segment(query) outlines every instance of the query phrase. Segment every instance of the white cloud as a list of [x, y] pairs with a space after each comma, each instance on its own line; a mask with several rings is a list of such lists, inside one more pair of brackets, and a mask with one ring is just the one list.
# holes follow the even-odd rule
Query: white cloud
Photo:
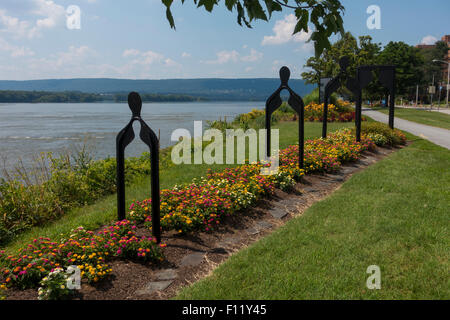
[[216, 52], [217, 59], [215, 60], [210, 60], [205, 62], [205, 63], [210, 64], [223, 64], [227, 63], [231, 61], [233, 62], [237, 62], [239, 58], [239, 54], [237, 51], [233, 50], [231, 51], [221, 51], [217, 53]]
[[436, 37], [429, 35], [427, 36], [426, 36], [421, 40], [421, 44], [429, 45], [433, 45], [439, 40]]
[[181, 65], [170, 58], [166, 57], [162, 54], [152, 51], [142, 52], [136, 49], [128, 49], [123, 52], [123, 57], [134, 57], [134, 59], [128, 64], [133, 65], [138, 65], [149, 66], [153, 64], [161, 64], [170, 67], [177, 67]]
[[0, 51], [7, 52], [11, 57], [15, 58], [20, 57], [33, 56], [34, 52], [29, 48], [24, 46], [20, 47], [13, 45], [9, 43], [5, 40], [1, 38], [0, 39]]
[[134, 49], [125, 50], [124, 54], [124, 57], [128, 57], [132, 56], [136, 58], [132, 61], [133, 64], [150, 65], [157, 62], [161, 62], [164, 58], [165, 57], [161, 54], [156, 52], [150, 51], [142, 52], [138, 50]]
[[132, 62], [132, 63], [145, 65], [149, 65], [154, 63], [157, 62], [163, 61], [164, 57], [162, 54], [155, 52], [151, 51], [141, 52], [140, 50], [134, 49], [128, 49], [123, 52], [123, 57], [135, 57], [135, 58]]
[[0, 30], [1, 32], [10, 34], [14, 36], [15, 37], [20, 37], [29, 36], [30, 34], [30, 30], [31, 26], [29, 22], [25, 21], [20, 21], [18, 18], [14, 17], [8, 15], [5, 10], [0, 10]]
[[43, 78], [43, 74], [47, 78], [87, 77], [91, 76], [98, 69], [93, 59], [98, 58], [97, 52], [87, 46], [71, 46], [65, 51], [61, 51], [46, 57], [32, 57], [24, 60], [26, 68], [21, 70], [21, 64], [15, 64], [16, 72], [21, 72], [20, 78], [26, 78], [30, 79]]
[[244, 56], [240, 59], [243, 61], [248, 62], [253, 62], [260, 61], [263, 57], [263, 53], [256, 51], [258, 50], [252, 49], [251, 50], [250, 55]]
[[180, 65], [180, 64], [173, 60], [169, 58], [168, 58], [164, 60], [164, 64], [169, 67], [179, 67]]
[[201, 61], [202, 63], [211, 64], [225, 64], [230, 62], [234, 62], [235, 63], [240, 61], [247, 62], [256, 62], [262, 60], [264, 54], [254, 49], [250, 49], [250, 54], [246, 55], [242, 55], [238, 52], [236, 50], [226, 51], [227, 50], [221, 51], [216, 53], [216, 59], [214, 60]]
[[64, 7], [50, 0], [32, 0], [30, 14], [36, 16], [36, 21], [30, 21], [20, 20], [19, 18], [8, 15], [6, 10], [0, 10], [0, 32], [11, 34], [13, 37], [18, 38], [24, 37], [31, 38], [41, 35], [41, 30], [53, 28], [64, 23], [66, 12]]
[[183, 57], [181, 58], [187, 58], [191, 57], [191, 54], [186, 52], [183, 52], [181, 56]]
[[81, 47], [70, 46], [68, 51], [64, 52], [60, 52], [56, 54], [56, 58], [53, 62], [57, 67], [79, 64], [87, 59], [96, 55], [95, 51], [87, 46], [79, 46]]
[[305, 42], [310, 39], [311, 34], [311, 30], [307, 33], [303, 32], [303, 31], [294, 35], [293, 34], [294, 29], [297, 22], [297, 20], [294, 14], [289, 14], [282, 20], [277, 20], [273, 29], [274, 35], [268, 36], [264, 36], [262, 41], [262, 45], [277, 45], [286, 43], [291, 41], [298, 42]]
[[57, 4], [50, 0], [33, 0], [36, 7], [32, 12], [34, 15], [45, 17], [36, 21], [36, 28], [51, 28], [63, 22], [66, 14], [65, 8], [62, 6]]
[[134, 49], [128, 49], [123, 52], [123, 57], [137, 56], [141, 54], [142, 53], [138, 50]]

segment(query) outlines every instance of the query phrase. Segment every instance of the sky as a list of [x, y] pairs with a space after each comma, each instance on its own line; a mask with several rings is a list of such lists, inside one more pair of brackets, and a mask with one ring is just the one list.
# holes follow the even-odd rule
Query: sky
[[[258, 21], [253, 23], [253, 28], [240, 27], [236, 22], [236, 15], [226, 10], [224, 1], [210, 13], [195, 6], [193, 0], [175, 1], [172, 9], [177, 29], [171, 29], [165, 17], [165, 6], [157, 0], [0, 0], [0, 80], [23, 80], [69, 78], [116, 78], [139, 79], [208, 78], [277, 78], [279, 68], [286, 64], [291, 70], [293, 78], [301, 78], [306, 60], [314, 54], [312, 42], [308, 42], [310, 34], [303, 33], [292, 36], [295, 18], [289, 9], [274, 13], [270, 22]], [[376, 41], [385, 45], [390, 41], [403, 41], [411, 45], [422, 43], [431, 44], [446, 34], [450, 34], [450, 0], [341, 0], [345, 8], [344, 27], [356, 36], [369, 35]], [[381, 29], [368, 29], [367, 22], [369, 16], [367, 10], [372, 4], [380, 7]], [[76, 16], [70, 7], [77, 6], [80, 10], [79, 28], [71, 17]]]

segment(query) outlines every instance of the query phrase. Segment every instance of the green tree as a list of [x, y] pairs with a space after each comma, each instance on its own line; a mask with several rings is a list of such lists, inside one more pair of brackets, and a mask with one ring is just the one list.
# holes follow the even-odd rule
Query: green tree
[[[240, 26], [244, 24], [251, 29], [251, 23], [255, 20], [260, 20], [269, 21], [274, 11], [293, 10], [297, 19], [297, 23], [294, 30], [294, 34], [302, 31], [309, 32], [309, 22], [315, 27], [310, 40], [314, 42], [316, 55], [319, 56], [325, 49], [330, 47], [329, 37], [333, 34], [344, 33], [343, 21], [342, 17], [344, 10], [340, 0], [241, 0], [224, 0], [226, 8], [230, 11], [237, 11], [237, 21]], [[215, 6], [220, 5], [220, 0], [193, 0], [195, 5], [199, 8], [202, 7], [208, 12], [212, 12]], [[174, 0], [161, 0], [166, 7], [166, 16], [172, 28], [176, 28], [173, 16], [171, 12], [171, 6]], [[183, 4], [186, 0], [180, 0]]]
[[[376, 64], [381, 50], [381, 44], [373, 43], [371, 36], [362, 36], [357, 40], [350, 32], [346, 32], [342, 38], [334, 43], [329, 50], [325, 50], [319, 57], [311, 57], [304, 66], [312, 70], [302, 73], [302, 78], [308, 83], [313, 84], [317, 84], [320, 77], [335, 77], [340, 71], [340, 67], [338, 63], [341, 58], [345, 56], [349, 58], [349, 65], [346, 76], [344, 78], [344, 83], [346, 78], [355, 76], [357, 67], [363, 65], [369, 65]], [[375, 82], [370, 84], [368, 88], [364, 92], [364, 97], [370, 97], [375, 95], [379, 95], [380, 90]], [[350, 93], [343, 85], [339, 92], [343, 94], [350, 95]]]
[[435, 44], [434, 48], [423, 48], [419, 49], [419, 53], [422, 55], [424, 63], [422, 66], [421, 71], [423, 74], [422, 85], [430, 85], [433, 80], [433, 75], [435, 79], [435, 83], [442, 81], [446, 83], [447, 78], [443, 78], [444, 73], [442, 71], [442, 64], [433, 62], [434, 59], [439, 60], [445, 60], [445, 57], [448, 51], [447, 43], [440, 41]]
[[410, 89], [418, 84], [420, 84], [423, 78], [423, 69], [424, 59], [418, 49], [403, 42], [394, 42], [390, 41], [384, 48], [380, 55], [379, 60], [380, 64], [395, 65], [396, 67], [396, 92], [398, 96], [408, 95], [411, 91]]
[[340, 58], [344, 56], [348, 56], [350, 60], [350, 69], [354, 64], [354, 58], [357, 48], [357, 41], [350, 32], [346, 32], [341, 39], [336, 42], [327, 50], [326, 50], [318, 57], [314, 56], [308, 59], [304, 67], [312, 69], [309, 71], [302, 73], [302, 77], [308, 84], [317, 84], [319, 80], [319, 77], [325, 78], [326, 77], [336, 77], [340, 70], [338, 62]]
[[333, 44], [329, 50], [325, 50], [319, 57], [310, 57], [304, 67], [309, 68], [312, 70], [302, 73], [302, 77], [307, 83], [314, 84], [318, 83], [320, 73], [320, 77], [336, 77], [340, 70], [340, 68], [338, 63], [341, 58], [345, 56], [349, 58], [349, 67], [347, 70], [349, 75], [354, 75], [358, 66], [370, 64], [375, 64], [381, 49], [381, 44], [373, 43], [371, 36], [363, 36], [359, 37], [359, 45], [357, 40], [350, 32], [346, 32], [342, 38]]

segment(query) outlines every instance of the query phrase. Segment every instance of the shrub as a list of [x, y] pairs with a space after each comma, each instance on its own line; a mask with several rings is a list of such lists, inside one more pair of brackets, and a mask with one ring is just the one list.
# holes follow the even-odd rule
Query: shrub
[[385, 145], [393, 146], [400, 145], [404, 145], [406, 142], [406, 137], [400, 130], [396, 129], [392, 130], [388, 125], [376, 122], [372, 122], [370, 123], [366, 123], [362, 124], [361, 131], [363, 134], [370, 135], [378, 134], [384, 136], [387, 141]]
[[378, 146], [384, 146], [388, 144], [388, 140], [384, 135], [376, 133], [370, 133], [366, 135]]

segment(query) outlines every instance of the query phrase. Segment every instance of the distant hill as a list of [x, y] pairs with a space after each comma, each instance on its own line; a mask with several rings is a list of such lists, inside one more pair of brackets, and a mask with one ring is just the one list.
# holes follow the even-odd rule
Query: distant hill
[[[275, 78], [243, 79], [179, 79], [157, 80], [100, 79], [60, 79], [38, 80], [20, 81], [0, 80], [0, 90], [31, 91], [68, 92], [77, 92], [103, 94], [124, 93], [135, 91], [145, 94], [178, 94], [204, 98], [210, 100], [266, 100], [272, 92], [278, 88], [280, 84], [280, 80]], [[305, 84], [303, 80], [293, 79], [289, 83], [292, 89], [302, 96], [312, 91], [313, 86]]]

